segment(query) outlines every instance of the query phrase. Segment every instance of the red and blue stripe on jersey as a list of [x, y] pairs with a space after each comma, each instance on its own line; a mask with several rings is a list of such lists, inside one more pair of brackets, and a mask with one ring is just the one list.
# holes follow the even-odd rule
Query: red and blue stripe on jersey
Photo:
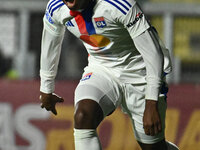
[[[77, 24], [80, 34], [81, 34], [79, 38], [85, 42], [86, 43], [94, 47], [98, 47], [100, 49], [104, 48], [106, 46], [110, 43], [110, 39], [102, 35], [97, 34], [93, 23], [92, 21], [93, 11], [93, 7], [95, 4], [96, 3], [92, 3], [88, 8], [81, 12], [75, 11], [70, 11], [70, 15], [75, 17], [75, 20]], [[103, 25], [99, 26], [96, 27], [101, 28], [102, 28], [106, 26], [106, 24], [103, 17], [98, 17], [100, 18], [94, 18], [95, 22], [96, 22], [100, 21], [104, 23]]]
[[93, 6], [94, 8], [95, 3], [91, 3], [87, 9], [85, 9], [85, 10], [81, 12], [75, 11], [70, 11], [70, 15], [75, 17], [76, 22], [78, 26], [79, 30], [81, 34], [85, 34], [89, 35], [96, 34], [96, 33], [92, 20], [93, 10]]
[[[93, 7], [95, 6], [95, 2], [92, 2], [85, 10], [81, 12], [75, 11], [70, 11], [70, 15], [75, 17], [75, 21], [76, 21], [80, 34], [81, 34], [79, 38], [85, 42], [86, 43], [94, 47], [97, 47], [101, 49], [108, 45], [110, 42], [110, 40], [106, 37], [102, 35], [97, 34], [92, 20], [93, 12]], [[105, 22], [103, 17], [99, 17], [102, 19], [100, 20]], [[98, 26], [101, 27], [105, 27], [106, 23], [104, 26]], [[95, 21], [99, 21], [97, 18]]]

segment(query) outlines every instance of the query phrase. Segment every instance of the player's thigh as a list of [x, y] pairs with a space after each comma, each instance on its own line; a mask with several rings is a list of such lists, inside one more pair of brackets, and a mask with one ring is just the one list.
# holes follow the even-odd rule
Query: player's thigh
[[119, 83], [118, 83], [114, 80], [110, 74], [104, 72], [104, 70], [98, 69], [98, 71], [94, 71], [93, 69], [87, 68], [85, 72], [83, 74], [82, 78], [79, 83], [75, 91], [75, 102], [74, 100], [75, 106], [81, 101], [85, 99], [89, 99], [94, 101], [97, 103], [98, 103], [102, 110], [104, 115], [104, 117], [111, 113], [113, 111], [114, 111], [120, 102], [121, 98], [121, 92]]
[[142, 143], [149, 144], [153, 144], [163, 140], [164, 139], [165, 121], [165, 117], [167, 104], [164, 95], [160, 95], [158, 102], [158, 108], [161, 119], [162, 125], [162, 131], [158, 134], [154, 136], [150, 136], [145, 134], [143, 126], [143, 116], [145, 108], [145, 84], [135, 85], [127, 84], [126, 87], [126, 94], [125, 101], [123, 101], [123, 108], [124, 108], [126, 112], [128, 112], [132, 121], [134, 132], [134, 133], [136, 140]]

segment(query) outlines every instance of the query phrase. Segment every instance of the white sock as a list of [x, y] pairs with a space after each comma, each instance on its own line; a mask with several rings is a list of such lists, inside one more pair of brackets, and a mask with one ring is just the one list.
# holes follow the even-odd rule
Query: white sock
[[102, 150], [100, 142], [97, 134], [95, 129], [74, 129], [74, 134], [75, 146], [75, 150]]
[[179, 150], [179, 148], [174, 144], [168, 141], [166, 141], [167, 146], [168, 150]]

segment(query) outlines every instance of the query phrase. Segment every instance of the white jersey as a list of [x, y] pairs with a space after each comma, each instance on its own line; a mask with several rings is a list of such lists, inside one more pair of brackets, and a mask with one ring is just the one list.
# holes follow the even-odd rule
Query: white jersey
[[[149, 54], [143, 53], [137, 49], [134, 43], [134, 39], [136, 38], [150, 27], [149, 23], [147, 22], [143, 13], [134, 0], [98, 0], [90, 4], [86, 10], [80, 11], [72, 11], [64, 4], [62, 0], [50, 0], [47, 5], [46, 12], [44, 18], [44, 26], [42, 42], [41, 65], [40, 75], [41, 77], [41, 86], [40, 90], [46, 93], [50, 93], [54, 91], [54, 80], [56, 75], [62, 41], [64, 33], [66, 28], [84, 43], [89, 55], [89, 66], [101, 66], [105, 67], [122, 82], [127, 83], [140, 84], [147, 83], [147, 85], [151, 90], [149, 95], [153, 94], [157, 96], [159, 90], [162, 72], [170, 73], [171, 69], [171, 65], [167, 49], [162, 45], [164, 57], [164, 68], [161, 63], [154, 60], [160, 57], [159, 53], [157, 58], [145, 56]], [[147, 77], [154, 79], [148, 83]], [[152, 92], [152, 87], [156, 87], [156, 92]], [[149, 74], [147, 74], [147, 70], [151, 70]], [[147, 64], [147, 62], [152, 62], [152, 64]], [[156, 97], [154, 96], [149, 96], [149, 98]], [[149, 59], [146, 62], [144, 58]]]

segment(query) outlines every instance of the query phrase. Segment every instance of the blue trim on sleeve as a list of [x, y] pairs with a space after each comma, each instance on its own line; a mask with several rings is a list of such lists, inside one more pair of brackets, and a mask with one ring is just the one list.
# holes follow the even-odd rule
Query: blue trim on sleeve
[[[52, 16], [53, 15], [53, 11], [55, 11], [58, 8], [65, 4], [62, 2], [62, 0], [54, 0], [49, 4], [48, 9], [50, 15]], [[61, 4], [58, 5], [57, 4], [61, 2]], [[57, 6], [56, 5], [57, 5]], [[55, 6], [56, 6], [56, 7]], [[56, 9], [55, 8], [56, 8]]]
[[49, 4], [47, 8], [49, 9], [52, 3], [56, 1], [57, 0], [52, 0]]
[[126, 12], [123, 10], [117, 5], [109, 0], [104, 0], [114, 6], [119, 10], [125, 15], [126, 15]]
[[128, 12], [129, 8], [127, 8], [124, 4], [117, 0], [115, 0], [116, 2], [122, 6], [123, 6]]
[[51, 14], [49, 15], [53, 16], [54, 11], [64, 5], [64, 3], [62, 3], [60, 4], [54, 8], [52, 10]]
[[128, 1], [124, 0], [121, 1], [124, 1], [129, 7], [133, 7], [132, 6]]

